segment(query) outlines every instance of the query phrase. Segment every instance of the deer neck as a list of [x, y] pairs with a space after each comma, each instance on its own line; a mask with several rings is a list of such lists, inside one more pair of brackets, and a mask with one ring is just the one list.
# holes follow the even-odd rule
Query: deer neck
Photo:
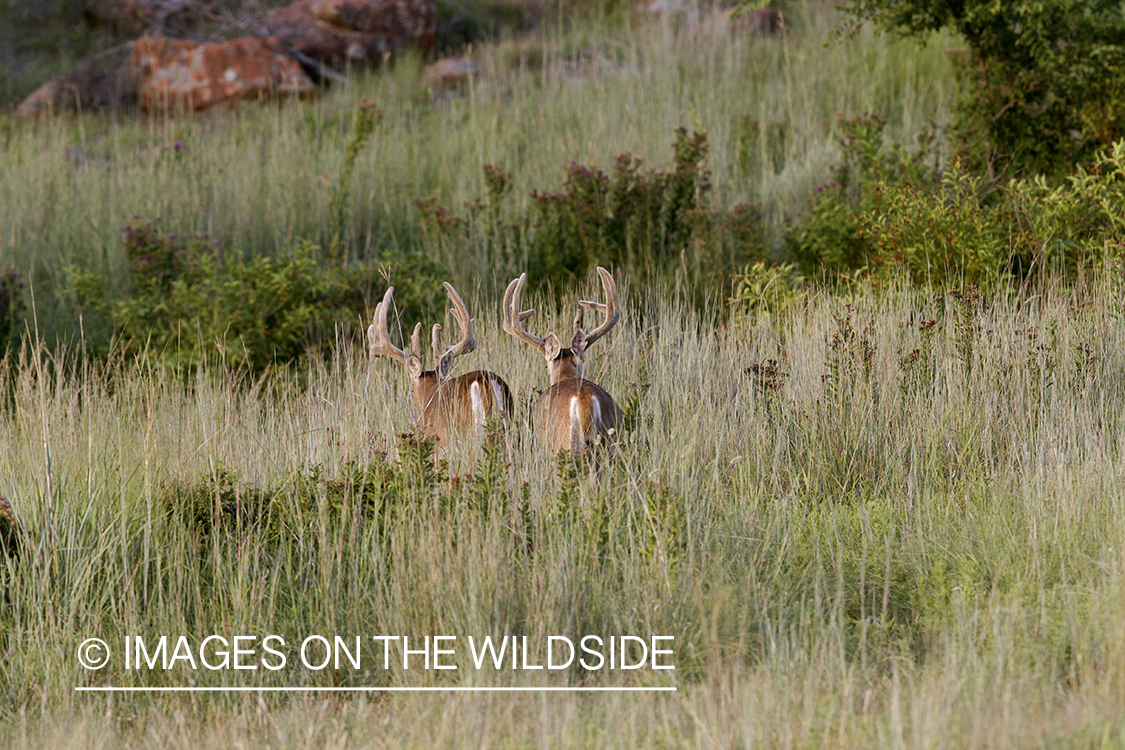
[[420, 413], [424, 412], [429, 405], [436, 397], [440, 388], [440, 382], [436, 371], [424, 371], [414, 380], [413, 387], [415, 401]]
[[580, 379], [582, 375], [582, 358], [569, 349], [563, 349], [555, 359], [548, 361], [549, 381], [552, 386], [562, 381], [570, 379]]

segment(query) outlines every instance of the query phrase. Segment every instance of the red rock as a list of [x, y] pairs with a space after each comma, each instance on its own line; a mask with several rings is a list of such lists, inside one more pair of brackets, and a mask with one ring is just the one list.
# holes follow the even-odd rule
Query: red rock
[[334, 67], [341, 67], [348, 63], [379, 63], [387, 53], [394, 53], [412, 47], [428, 50], [434, 46], [437, 28], [437, 8], [434, 0], [299, 0], [291, 4], [271, 11], [264, 16], [262, 23], [271, 37], [276, 37], [282, 49], [293, 50], [317, 62]]
[[256, 38], [243, 38], [224, 43], [206, 44], [160, 37], [144, 37], [134, 42], [131, 64], [137, 75], [139, 101], [147, 110], [182, 107], [191, 110], [202, 110], [217, 104], [249, 98], [263, 98], [274, 93], [285, 95], [312, 95], [316, 90], [314, 84], [295, 61], [272, 51]]

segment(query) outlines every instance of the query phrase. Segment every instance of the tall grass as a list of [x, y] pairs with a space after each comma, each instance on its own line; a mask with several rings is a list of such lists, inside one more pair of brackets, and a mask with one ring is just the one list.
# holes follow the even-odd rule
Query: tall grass
[[[616, 156], [629, 151], [657, 169], [669, 167], [674, 129], [680, 125], [708, 132], [716, 200], [723, 206], [760, 201], [773, 227], [809, 203], [811, 189], [829, 178], [828, 166], [836, 156], [833, 135], [836, 116], [873, 112], [889, 119], [888, 136], [907, 140], [928, 122], [945, 120], [953, 87], [941, 37], [926, 46], [873, 34], [870, 29], [836, 42], [830, 14], [815, 9], [793, 15], [793, 32], [782, 38], [731, 37], [716, 40], [669, 20], [625, 28], [592, 24], [477, 49], [481, 70], [465, 96], [432, 100], [419, 81], [419, 59], [403, 59], [388, 72], [357, 78], [349, 89], [329, 91], [317, 101], [250, 106], [190, 118], [81, 115], [35, 124], [5, 122], [0, 144], [0, 263], [11, 264], [34, 280], [39, 329], [50, 342], [58, 335], [77, 337], [78, 320], [67, 294], [67, 266], [76, 265], [118, 277], [127, 270], [118, 230], [138, 215], [148, 220], [162, 215], [169, 232], [207, 232], [237, 253], [276, 255], [303, 237], [327, 246], [335, 233], [335, 198], [359, 104], [364, 98], [376, 103], [383, 115], [355, 164], [342, 238], [354, 258], [420, 250], [420, 220], [413, 200], [432, 196], [459, 211], [485, 193], [482, 166], [500, 163], [511, 176], [516, 207], [527, 213], [531, 189], [557, 191], [572, 160], [608, 169]], [[456, 247], [439, 257], [461, 287], [484, 278], [496, 260]], [[499, 277], [521, 269], [496, 269]]]
[[[1084, 746], [1122, 742], [1125, 717], [1125, 500], [1120, 475], [1125, 447], [1125, 348], [1120, 317], [1125, 288], [1119, 269], [1088, 294], [1061, 292], [968, 308], [943, 291], [857, 292], [851, 301], [816, 296], [778, 316], [715, 328], [663, 299], [625, 298], [626, 317], [593, 354], [588, 373], [637, 414], [603, 473], [567, 479], [528, 433], [526, 403], [545, 382], [542, 364], [500, 331], [495, 311], [474, 303], [480, 364], [505, 374], [521, 402], [514, 424], [499, 436], [500, 474], [479, 501], [463, 493], [487, 454], [478, 441], [446, 455], [454, 480], [410, 474], [364, 500], [347, 478], [378, 468], [411, 418], [404, 374], [345, 345], [331, 363], [269, 393], [205, 371], [188, 387], [136, 369], [89, 370], [28, 351], [7, 382], [14, 406], [0, 419], [1, 485], [27, 534], [21, 556], [5, 571], [0, 735], [8, 746], [233, 745], [252, 747], [532, 745], [693, 746]], [[117, 644], [124, 634], [440, 633], [468, 635], [649, 632], [676, 635], [676, 695], [615, 697], [442, 695], [318, 700], [272, 696], [93, 696], [73, 693], [77, 684], [241, 684], [246, 673], [82, 671], [73, 657], [78, 641], [95, 634]], [[571, 684], [582, 676], [478, 671], [454, 672], [255, 672], [252, 684]], [[782, 375], [756, 380], [745, 368], [772, 358]], [[596, 684], [631, 684], [619, 671], [586, 679]]]

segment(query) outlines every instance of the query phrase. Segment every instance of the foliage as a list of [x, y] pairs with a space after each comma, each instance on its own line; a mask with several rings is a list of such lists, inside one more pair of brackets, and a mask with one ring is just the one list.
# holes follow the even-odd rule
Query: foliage
[[[868, 117], [841, 122], [843, 161], [835, 170], [837, 180], [817, 190], [814, 207], [807, 217], [799, 217], [788, 232], [788, 249], [802, 273], [838, 281], [858, 273], [880, 282], [903, 276], [916, 285], [969, 283], [990, 290], [1011, 281], [1024, 283], [1051, 278], [1069, 281], [1086, 278], [1104, 258], [1120, 255], [1125, 247], [1125, 144], [1121, 141], [1098, 153], [1064, 182], [1054, 186], [1043, 176], [1002, 183], [970, 170], [965, 161], [955, 157], [941, 169], [928, 167], [928, 140], [913, 154], [898, 144], [884, 144], [881, 120]], [[735, 281], [745, 289], [748, 277]]]
[[874, 258], [883, 273], [905, 273], [913, 283], [943, 285], [964, 278], [992, 287], [1006, 270], [1010, 247], [1007, 217], [998, 206], [985, 202], [983, 178], [966, 173], [958, 159], [940, 174], [939, 184], [921, 187], [909, 182], [890, 184], [882, 180], [876, 185], [870, 207], [862, 215], [859, 235], [870, 243]]
[[123, 352], [174, 369], [196, 368], [206, 357], [218, 355], [227, 366], [262, 373], [267, 367], [300, 362], [308, 352], [333, 339], [335, 327], [346, 326], [374, 306], [370, 302], [389, 283], [396, 284], [396, 301], [402, 314], [411, 320], [431, 315], [443, 305], [440, 271], [430, 262], [406, 255], [381, 265], [323, 266], [318, 263], [318, 248], [306, 242], [298, 243], [287, 257], [277, 260], [262, 256], [254, 258], [224, 257], [218, 242], [209, 242], [207, 235], [163, 235], [158, 220], [123, 228], [125, 249], [130, 264], [131, 286], [115, 290], [95, 273], [75, 268], [73, 286], [80, 305], [99, 314], [111, 327], [114, 341]]
[[955, 69], [964, 90], [958, 102], [955, 136], [974, 170], [999, 168], [1025, 176], [1040, 174], [1057, 178], [1125, 135], [1125, 93], [1119, 72], [1125, 64], [1125, 12], [1116, 0], [1046, 0], [1035, 3], [1001, 3], [988, 0], [851, 0], [843, 5], [852, 12], [908, 34], [920, 34], [944, 28], [956, 31], [969, 43], [969, 53]]
[[634, 284], [644, 288], [677, 277], [699, 299], [725, 281], [728, 271], [740, 263], [767, 255], [760, 211], [741, 203], [724, 212], [710, 205], [711, 178], [706, 163], [708, 150], [706, 134], [680, 128], [675, 131], [672, 168], [668, 171], [644, 169], [642, 161], [629, 154], [618, 155], [611, 175], [596, 168], [572, 162], [560, 192], [531, 191], [532, 212], [512, 218], [505, 210], [505, 202], [511, 191], [509, 175], [497, 165], [485, 165], [486, 197], [472, 202], [467, 222], [431, 198], [416, 201], [428, 241], [445, 245], [467, 243], [484, 244], [499, 262], [522, 256], [533, 287], [568, 288], [599, 264], [613, 266], [628, 273]]
[[731, 305], [734, 310], [757, 316], [783, 316], [806, 297], [805, 280], [795, 263], [769, 264], [763, 261], [756, 261], [735, 272], [733, 279], [734, 284]]
[[790, 254], [804, 273], [811, 276], [832, 275], [867, 267], [877, 261], [877, 250], [863, 231], [865, 213], [871, 210], [877, 198], [877, 190], [905, 185], [932, 186], [936, 179], [931, 165], [930, 138], [927, 133], [920, 137], [918, 150], [911, 151], [896, 143], [884, 148], [885, 119], [872, 115], [837, 121], [837, 142], [842, 152], [842, 162], [833, 168], [834, 180], [816, 190], [815, 203], [808, 217], [798, 217], [788, 233], [787, 242]]
[[1077, 167], [1073, 175], [1060, 185], [1052, 186], [1042, 176], [1010, 182], [1008, 193], [1017, 228], [1017, 255], [1026, 275], [1033, 273], [1065, 278], [1081, 278], [1087, 275], [1105, 254], [1121, 256], [1125, 247], [1125, 139], [1094, 155], [1090, 164]]

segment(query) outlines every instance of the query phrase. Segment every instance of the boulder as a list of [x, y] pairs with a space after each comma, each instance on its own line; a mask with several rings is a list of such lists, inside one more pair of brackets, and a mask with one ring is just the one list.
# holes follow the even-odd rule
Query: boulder
[[91, 110], [119, 108], [136, 102], [137, 80], [130, 63], [132, 44], [127, 44], [87, 58], [79, 63], [69, 72], [56, 76], [31, 94], [18, 105], [13, 114], [16, 119], [32, 119], [63, 110]]
[[131, 63], [137, 77], [137, 93], [141, 105], [147, 109], [182, 108], [190, 110], [202, 110], [218, 104], [250, 98], [263, 98], [272, 94], [289, 95], [310, 95], [316, 93], [315, 85], [294, 60], [273, 51], [257, 38], [243, 38], [224, 43], [206, 44], [160, 37], [144, 37], [134, 42]]
[[470, 78], [477, 75], [477, 65], [466, 57], [451, 57], [441, 59], [425, 67], [422, 72], [422, 83], [434, 92], [460, 89], [468, 87]]
[[111, 27], [124, 35], [159, 35], [166, 34], [181, 35], [196, 31], [201, 24], [216, 17], [218, 12], [216, 0], [86, 0], [86, 14], [91, 20]]
[[332, 67], [342, 67], [349, 63], [378, 64], [386, 55], [412, 47], [428, 50], [435, 44], [437, 28], [437, 8], [435, 0], [299, 0], [291, 4], [271, 11], [263, 17], [262, 25], [282, 48], [315, 62]]
[[150, 36], [86, 59], [69, 72], [52, 79], [19, 104], [14, 113], [16, 119], [29, 119], [63, 110], [81, 110], [116, 109], [138, 102], [147, 109], [162, 109], [168, 106], [198, 111], [220, 103], [249, 98], [263, 98], [270, 95], [310, 95], [316, 93], [316, 86], [295, 61], [273, 50], [260, 40], [247, 37], [223, 43], [208, 44]]

